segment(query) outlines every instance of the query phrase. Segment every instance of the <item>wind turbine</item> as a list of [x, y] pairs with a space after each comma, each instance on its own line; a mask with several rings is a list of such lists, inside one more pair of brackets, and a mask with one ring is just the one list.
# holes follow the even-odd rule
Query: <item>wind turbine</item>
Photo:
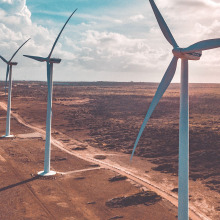
[[[30, 40], [30, 38], [22, 44], [16, 51], [12, 56], [10, 60], [8, 61], [4, 58], [1, 55], [0, 58], [7, 64], [6, 77], [6, 83], [7, 85], [8, 74], [9, 76], [9, 80], [8, 97], [7, 113], [6, 124], [6, 135], [2, 136], [3, 137], [13, 137], [13, 135], [10, 135], [10, 119], [11, 105], [11, 101], [12, 79], [12, 67], [13, 65], [17, 65], [17, 62], [12, 62], [12, 60], [18, 52], [24, 45], [25, 44]], [[5, 86], [5, 92], [6, 90], [6, 84]]]
[[189, 168], [189, 114], [188, 81], [188, 60], [199, 60], [202, 55], [202, 51], [220, 47], [220, 38], [216, 39], [211, 39], [198, 42], [186, 48], [180, 48], [176, 42], [169, 29], [167, 25], [153, 0], [149, 0], [159, 25], [161, 30], [163, 34], [167, 40], [173, 47], [172, 52], [174, 56], [165, 73], [160, 83], [153, 99], [143, 122], [136, 140], [134, 146], [131, 157], [131, 161], [138, 143], [144, 129], [148, 121], [156, 106], [171, 82], [175, 73], [178, 59], [181, 58], [181, 82], [180, 105], [179, 135], [179, 171], [178, 192], [178, 220], [188, 220], [189, 217], [188, 212], [188, 190]]
[[51, 130], [52, 110], [52, 101], [53, 81], [53, 64], [57, 62], [57, 64], [61, 62], [61, 59], [57, 58], [51, 58], [52, 53], [61, 34], [66, 25], [70, 19], [77, 9], [69, 16], [69, 17], [58, 35], [55, 41], [49, 54], [47, 58], [42, 57], [23, 55], [23, 56], [36, 60], [40, 62], [46, 62], [47, 64], [47, 75], [48, 91], [47, 110], [46, 129], [46, 137], [45, 150], [44, 167], [44, 171], [42, 171], [38, 172], [38, 175], [45, 176], [55, 175], [56, 173], [55, 171], [51, 171], [50, 168], [51, 145]]

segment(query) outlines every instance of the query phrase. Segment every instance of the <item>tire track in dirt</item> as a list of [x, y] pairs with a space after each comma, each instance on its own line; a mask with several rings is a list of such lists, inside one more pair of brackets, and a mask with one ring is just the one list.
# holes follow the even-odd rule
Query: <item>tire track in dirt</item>
[[65, 172], [57, 172], [58, 174], [67, 175], [78, 173], [79, 173], [95, 170], [99, 170], [103, 167], [99, 167], [95, 168], [91, 168], [78, 170], [77, 170]]
[[[122, 175], [126, 175], [128, 178], [141, 185], [150, 189], [171, 203], [175, 206], [178, 207], [178, 198], [171, 194], [169, 191], [158, 186], [154, 183], [145, 178], [139, 176], [131, 172], [125, 168], [120, 166], [120, 165], [112, 163], [107, 163], [103, 161], [98, 160], [92, 157], [85, 154], [83, 156], [79, 153], [75, 152], [73, 152], [65, 148], [65, 144], [51, 137], [51, 144], [52, 144], [61, 150], [67, 153], [77, 157], [83, 160], [99, 164], [102, 168], [105, 168], [116, 172]], [[212, 220], [191, 204], [190, 203], [189, 214], [190, 218], [193, 220]], [[42, 129], [36, 126], [31, 125], [25, 122], [22, 117], [18, 114], [13, 112], [11, 112], [12, 116], [21, 124], [38, 132], [44, 137], [46, 132]], [[7, 110], [7, 106], [4, 102], [0, 102], [0, 107], [2, 107], [5, 111]], [[74, 141], [76, 140], [72, 139], [70, 139]]]
[[56, 218], [47, 208], [40, 199], [35, 193], [32, 189], [33, 188], [29, 185], [31, 184], [25, 183], [24, 181], [25, 177], [24, 179], [20, 173], [19, 175], [19, 170], [16, 169], [10, 162], [11, 161], [6, 160], [4, 156], [3, 159], [4, 157], [4, 162], [6, 163], [9, 170], [15, 175], [16, 179], [20, 182], [24, 182], [24, 186], [25, 185], [27, 189], [31, 195], [35, 200], [40, 207], [41, 207], [48, 217], [48, 218], [52, 220], [56, 219]]

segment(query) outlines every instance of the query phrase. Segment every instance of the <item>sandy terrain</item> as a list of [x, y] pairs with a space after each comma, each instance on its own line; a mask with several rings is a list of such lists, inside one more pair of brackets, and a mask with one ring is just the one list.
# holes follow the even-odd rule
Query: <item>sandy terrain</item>
[[[108, 181], [119, 174], [103, 166], [99, 168], [98, 163], [91, 163], [74, 156], [74, 153], [69, 154], [52, 145], [52, 157], [51, 162], [52, 168], [59, 173], [54, 177], [37, 177], [35, 173], [43, 168], [44, 140], [44, 134], [38, 133], [31, 129], [20, 124], [13, 117], [12, 124], [16, 138], [10, 139], [0, 139], [0, 156], [0, 202], [1, 206], [0, 211], [0, 219], [95, 219], [145, 219], [147, 213], [149, 219], [176, 219], [176, 208], [170, 203], [148, 189], [137, 185], [129, 180], [120, 180], [113, 182]], [[2, 116], [1, 131], [3, 134], [4, 121]], [[111, 199], [120, 199], [115, 203], [111, 203]], [[135, 196], [141, 195], [142, 199], [137, 200]], [[125, 201], [126, 197], [129, 201]]]
[[[177, 182], [176, 174], [178, 147], [178, 86], [173, 84], [166, 94], [162, 101], [163, 106], [158, 107], [143, 137], [137, 152], [140, 157], [135, 157], [133, 163], [129, 165], [129, 155], [124, 153], [130, 153], [134, 140], [156, 87], [154, 84], [132, 84], [100, 83], [65, 85], [58, 84], [54, 86], [53, 124], [53, 141], [52, 164], [53, 168], [59, 172], [55, 179], [40, 179], [35, 177], [36, 172], [43, 167], [44, 136], [46, 111], [46, 84], [30, 83], [16, 83], [13, 89], [12, 107], [15, 119], [20, 117], [20, 122], [13, 121], [12, 131], [17, 137], [12, 140], [0, 140], [2, 145], [0, 162], [4, 171], [6, 164], [12, 176], [1, 173], [1, 193], [8, 193], [4, 199], [9, 196], [13, 205], [17, 207], [19, 215], [28, 218], [36, 218], [44, 215], [53, 219], [58, 214], [57, 219], [66, 219], [73, 215], [77, 219], [110, 219], [111, 217], [129, 219], [146, 219], [146, 212], [150, 219], [176, 219], [177, 211], [176, 207], [177, 198], [176, 194]], [[220, 91], [218, 85], [200, 85], [191, 85], [190, 99], [191, 103], [190, 121], [191, 131], [195, 136], [191, 135], [190, 152], [191, 177], [190, 186], [191, 215], [192, 219], [219, 219], [219, 163], [217, 159], [219, 155], [219, 110], [218, 102]], [[145, 197], [148, 190], [156, 192], [160, 196], [147, 197], [146, 201], [133, 196], [142, 191], [141, 198]], [[108, 179], [118, 174], [129, 176], [127, 180], [116, 181], [112, 184]], [[25, 203], [31, 192], [38, 197], [27, 207]], [[35, 215], [32, 211], [37, 207], [36, 199], [42, 203], [42, 212]], [[5, 113], [2, 109], [0, 114], [3, 115], [1, 125], [2, 134], [4, 133]], [[7, 216], [9, 209], [7, 204], [2, 210], [3, 216]], [[69, 195], [76, 194], [75, 199], [64, 196], [65, 193]], [[61, 195], [57, 192], [60, 186], [65, 192]], [[112, 201], [118, 204], [105, 203], [114, 198], [119, 198]], [[16, 181], [12, 181], [14, 173], [18, 173]], [[141, 204], [133, 203], [127, 201], [142, 201]], [[18, 202], [12, 197], [17, 193]], [[61, 207], [67, 211], [57, 212]], [[49, 180], [51, 189], [47, 190]], [[169, 139], [172, 133], [174, 139]], [[0, 204], [5, 204], [3, 199]], [[39, 184], [43, 185], [39, 189]], [[215, 154], [211, 153], [215, 150]]]

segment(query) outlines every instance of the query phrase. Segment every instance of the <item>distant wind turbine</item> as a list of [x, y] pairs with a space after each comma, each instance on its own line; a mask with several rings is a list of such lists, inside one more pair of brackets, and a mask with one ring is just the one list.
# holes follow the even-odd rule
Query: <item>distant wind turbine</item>
[[23, 55], [23, 56], [36, 60], [40, 62], [46, 62], [47, 64], [47, 73], [48, 93], [47, 110], [46, 129], [46, 137], [45, 150], [44, 167], [44, 171], [37, 172], [39, 173], [37, 174], [44, 176], [55, 175], [56, 173], [55, 171], [51, 171], [50, 168], [51, 145], [51, 130], [52, 110], [52, 102], [53, 82], [53, 64], [56, 63], [58, 63], [57, 64], [61, 62], [61, 59], [57, 58], [51, 58], [52, 53], [59, 38], [63, 30], [70, 19], [77, 9], [69, 16], [69, 17], [64, 25], [56, 39], [48, 56], [49, 57], [44, 58], [44, 57], [31, 56], [27, 55]]
[[216, 39], [211, 39], [198, 42], [186, 48], [180, 48], [176, 42], [169, 29], [167, 25], [153, 0], [149, 0], [159, 25], [161, 30], [163, 34], [167, 40], [173, 47], [172, 52], [174, 56], [160, 83], [153, 99], [147, 113], [142, 125], [134, 145], [133, 151], [131, 157], [131, 161], [138, 143], [144, 129], [148, 121], [156, 106], [171, 82], [175, 73], [178, 59], [181, 58], [181, 83], [180, 106], [179, 135], [179, 165], [178, 198], [178, 220], [188, 220], [189, 217], [188, 212], [188, 202], [189, 198], [188, 193], [189, 166], [189, 114], [188, 81], [188, 60], [199, 60], [202, 55], [202, 51], [220, 47], [220, 38]]
[[18, 52], [24, 45], [25, 44], [30, 40], [30, 38], [22, 44], [13, 55], [9, 61], [8, 61], [4, 58], [1, 55], [0, 58], [7, 64], [6, 77], [5, 91], [6, 93], [6, 88], [8, 76], [9, 74], [9, 80], [8, 97], [7, 113], [6, 126], [6, 135], [5, 135], [1, 137], [13, 137], [13, 135], [10, 135], [10, 119], [11, 105], [11, 101], [12, 79], [12, 67], [13, 65], [17, 65], [17, 62], [12, 62], [12, 60]]

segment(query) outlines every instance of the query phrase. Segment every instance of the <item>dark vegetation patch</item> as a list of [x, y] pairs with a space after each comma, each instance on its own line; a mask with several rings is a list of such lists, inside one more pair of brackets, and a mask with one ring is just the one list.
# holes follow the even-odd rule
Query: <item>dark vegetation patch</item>
[[87, 202], [87, 204], [92, 204], [90, 205], [95, 204], [97, 203], [94, 201], [90, 202]]
[[122, 197], [114, 198], [106, 202], [106, 206], [110, 207], [111, 208], [120, 208], [125, 207], [142, 204], [149, 206], [154, 204], [160, 201], [161, 199], [161, 197], [154, 192], [150, 191], [146, 191], [144, 192], [139, 193], [126, 197]]
[[82, 180], [86, 178], [84, 177], [76, 177], [73, 179], [78, 180]]
[[106, 159], [106, 156], [104, 155], [95, 155], [94, 158], [97, 159], [102, 160]]
[[100, 165], [98, 164], [91, 164], [87, 166], [91, 167], [100, 167]]
[[178, 193], [178, 188], [174, 188], [170, 191], [177, 193]]
[[78, 151], [85, 150], [88, 148], [86, 147], [74, 147], [76, 148], [72, 148], [72, 150]]
[[109, 178], [109, 181], [112, 182], [126, 180], [127, 178], [127, 176], [120, 175], [116, 175], [118, 176], [115, 176], [111, 178]]
[[213, 180], [206, 182], [206, 186], [207, 186], [211, 189], [220, 193], [220, 186], [219, 188], [220, 184], [220, 177], [219, 180]]
[[68, 139], [62, 139], [62, 142], [67, 143], [71, 141]]
[[160, 165], [156, 167], [152, 168], [153, 170], [160, 171], [164, 173], [174, 173], [176, 171], [174, 167], [173, 168], [173, 164], [162, 164], [164, 165]]
[[116, 216], [109, 218], [109, 220], [122, 219], [124, 217], [122, 216]]
[[56, 156], [54, 157], [56, 158], [52, 158], [51, 161], [63, 161], [67, 160], [67, 158]]
[[220, 211], [220, 207], [218, 207], [217, 206], [216, 211]]

